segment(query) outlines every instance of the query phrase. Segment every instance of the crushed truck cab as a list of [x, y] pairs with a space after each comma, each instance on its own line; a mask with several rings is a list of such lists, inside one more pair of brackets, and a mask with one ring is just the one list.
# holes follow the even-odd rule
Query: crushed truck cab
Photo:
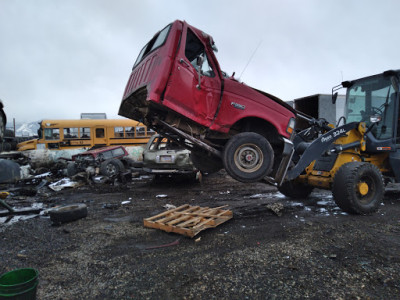
[[229, 175], [242, 182], [252, 182], [260, 180], [267, 175], [275, 172], [281, 160], [285, 143], [291, 139], [294, 130], [296, 114], [293, 108], [276, 97], [248, 86], [222, 71], [215, 55], [216, 47], [213, 38], [209, 35], [183, 21], [177, 20], [158, 32], [141, 51], [134, 65], [123, 96], [119, 114], [129, 118], [139, 120], [164, 135], [180, 136], [193, 142], [188, 146], [192, 152], [192, 160], [199, 169], [213, 171], [225, 167]]

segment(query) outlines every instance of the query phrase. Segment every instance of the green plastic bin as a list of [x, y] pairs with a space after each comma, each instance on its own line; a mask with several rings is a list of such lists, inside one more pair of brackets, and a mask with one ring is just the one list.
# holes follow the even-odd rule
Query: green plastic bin
[[0, 300], [36, 300], [36, 293], [38, 282], [38, 271], [32, 268], [24, 268], [11, 271], [1, 275], [0, 280]]

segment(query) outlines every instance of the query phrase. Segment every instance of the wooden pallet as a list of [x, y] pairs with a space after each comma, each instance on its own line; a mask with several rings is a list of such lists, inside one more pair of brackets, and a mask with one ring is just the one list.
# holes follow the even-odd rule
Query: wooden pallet
[[174, 209], [166, 211], [155, 216], [144, 219], [144, 226], [146, 227], [160, 229], [169, 232], [173, 232], [187, 236], [193, 237], [203, 230], [215, 227], [227, 221], [233, 217], [232, 211], [228, 210], [223, 210], [224, 206], [214, 208], [195, 206], [191, 206], [186, 204]]

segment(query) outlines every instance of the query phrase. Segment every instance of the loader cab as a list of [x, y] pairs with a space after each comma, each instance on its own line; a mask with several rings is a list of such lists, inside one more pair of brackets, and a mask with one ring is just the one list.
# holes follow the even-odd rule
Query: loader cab
[[345, 112], [345, 116], [347, 123], [354, 122], [365, 122], [367, 128], [367, 152], [377, 153], [384, 151], [396, 151], [396, 145], [400, 143], [399, 112], [399, 78], [397, 72], [392, 71], [348, 82], [342, 83], [343, 87], [347, 88]]

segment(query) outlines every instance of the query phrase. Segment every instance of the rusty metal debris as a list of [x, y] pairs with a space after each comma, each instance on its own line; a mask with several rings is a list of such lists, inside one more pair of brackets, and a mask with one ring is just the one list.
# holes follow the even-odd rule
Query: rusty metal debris
[[2, 207], [6, 208], [6, 211], [0, 211], [0, 217], [10, 216], [15, 215], [21, 215], [34, 214], [38, 214], [43, 210], [40, 208], [31, 208], [15, 209], [6, 203], [4, 199], [8, 197], [9, 193], [7, 192], [0, 192], [0, 207]]
[[224, 206], [212, 208], [196, 206], [192, 206], [185, 204], [174, 209], [166, 211], [155, 216], [144, 219], [144, 226], [146, 227], [164, 230], [164, 231], [178, 233], [189, 237], [193, 237], [203, 230], [215, 227], [227, 221], [233, 217], [232, 211], [228, 210], [223, 210]]

